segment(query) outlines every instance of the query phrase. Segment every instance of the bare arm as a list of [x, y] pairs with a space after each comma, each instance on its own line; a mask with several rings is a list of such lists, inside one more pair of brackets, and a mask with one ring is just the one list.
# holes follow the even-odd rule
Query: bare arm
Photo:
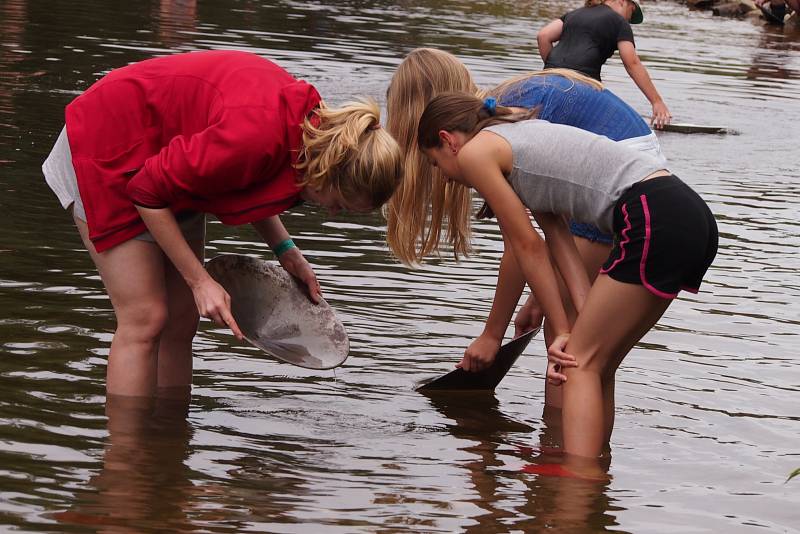
[[563, 21], [560, 19], [556, 19], [541, 28], [537, 34], [537, 42], [540, 56], [545, 63], [555, 43], [560, 40], [563, 29]]
[[[314, 303], [319, 303], [321, 298], [321, 289], [313, 269], [299, 249], [295, 246], [285, 251], [278, 257], [278, 261], [286, 271], [301, 281], [306, 285], [309, 297]], [[268, 245], [272, 248], [291, 237], [279, 217], [277, 215], [252, 223], [254, 227]]]
[[618, 46], [620, 57], [629, 75], [652, 105], [652, 112], [651, 125], [658, 129], [662, 128], [664, 124], [668, 124], [672, 117], [666, 105], [654, 85], [647, 70], [640, 60], [632, 42], [628, 41], [619, 41]]
[[504, 253], [501, 260], [495, 292], [491, 310], [485, 324], [482, 334], [470, 344], [458, 366], [468, 371], [477, 371], [490, 366], [493, 362], [520, 297], [524, 288], [524, 279], [508, 242], [506, 240]]
[[549, 252], [546, 244], [533, 227], [523, 204], [506, 180], [501, 169], [501, 165], [511, 166], [511, 148], [505, 140], [489, 132], [481, 132], [474, 140], [481, 139], [478, 143], [470, 142], [461, 149], [458, 159], [459, 165], [463, 171], [466, 182], [477, 190], [495, 212], [503, 234], [508, 241], [522, 273], [525, 279], [535, 293], [556, 336], [569, 333], [570, 327], [560, 296], [555, 272], [550, 260]]
[[200, 315], [211, 319], [221, 325], [227, 325], [238, 339], [242, 339], [243, 335], [231, 313], [230, 298], [227, 292], [215, 281], [210, 276], [193, 252], [183, 236], [172, 212], [167, 208], [159, 208], [155, 209], [136, 206], [140, 216], [160, 247], [175, 267], [180, 273], [192, 291]]

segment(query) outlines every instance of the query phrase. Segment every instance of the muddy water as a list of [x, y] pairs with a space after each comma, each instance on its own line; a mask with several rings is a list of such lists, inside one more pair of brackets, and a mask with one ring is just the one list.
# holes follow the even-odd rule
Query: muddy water
[[[104, 397], [105, 360], [114, 326], [109, 301], [71, 223], [41, 179], [39, 168], [61, 125], [63, 105], [110, 68], [170, 52], [217, 48], [247, 49], [268, 56], [315, 85], [331, 103], [362, 93], [382, 98], [393, 68], [413, 46], [436, 46], [458, 54], [484, 85], [541, 65], [534, 47], [536, 29], [579, 2], [448, 1], [398, 2], [255, 2], [240, 0], [112, 3], [88, 0], [54, 3], [0, 0], [0, 530], [38, 531], [369, 532], [535, 532], [550, 526], [572, 532], [609, 530], [625, 532], [787, 532], [800, 528], [800, 479], [783, 484], [789, 472], [800, 466], [800, 367], [798, 363], [799, 255], [800, 32], [770, 28], [757, 21], [719, 19], [668, 1], [646, 4], [646, 23], [635, 29], [639, 52], [677, 121], [734, 127], [740, 136], [660, 135], [673, 171], [702, 193], [718, 216], [721, 250], [699, 295], [682, 297], [626, 360], [618, 375], [618, 413], [608, 485], [526, 474], [525, 465], [551, 461], [536, 446], [552, 444], [558, 429], [542, 413], [544, 348], [536, 339], [492, 397], [430, 399], [412, 392], [416, 382], [448, 370], [480, 329], [489, 307], [501, 244], [496, 226], [477, 225], [475, 256], [459, 264], [441, 259], [413, 272], [392, 261], [383, 244], [384, 221], [377, 215], [330, 218], [309, 208], [287, 214], [284, 220], [320, 276], [326, 296], [348, 329], [353, 350], [346, 365], [335, 372], [307, 370], [272, 361], [206, 322], [195, 341], [195, 387], [190, 404], [161, 401], [155, 406], [109, 404]], [[251, 229], [210, 224], [208, 256], [223, 252], [270, 254]], [[616, 59], [603, 70], [607, 85], [644, 114], [649, 108]]]

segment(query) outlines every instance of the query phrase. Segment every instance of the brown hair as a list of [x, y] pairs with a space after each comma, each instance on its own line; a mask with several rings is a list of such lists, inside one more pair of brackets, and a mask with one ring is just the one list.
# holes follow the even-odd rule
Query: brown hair
[[465, 133], [469, 139], [484, 128], [495, 124], [516, 122], [536, 117], [537, 110], [530, 110], [520, 113], [513, 112], [512, 108], [496, 105], [493, 96], [484, 100], [473, 95], [456, 92], [441, 93], [429, 102], [421, 116], [418, 128], [418, 143], [421, 149], [431, 149], [441, 146], [442, 142], [439, 136], [440, 130]]
[[329, 108], [322, 103], [318, 110], [319, 123], [316, 127], [309, 118], [303, 123], [303, 145], [296, 168], [305, 174], [300, 185], [308, 185], [316, 189], [334, 188], [345, 198], [366, 198], [373, 209], [383, 206], [391, 197], [401, 180], [403, 159], [400, 148], [390, 134], [380, 128], [380, 109], [372, 99], [346, 104], [338, 108]]

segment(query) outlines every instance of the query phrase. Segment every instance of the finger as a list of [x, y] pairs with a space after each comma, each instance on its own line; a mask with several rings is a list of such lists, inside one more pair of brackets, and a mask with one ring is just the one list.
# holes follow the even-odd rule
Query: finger
[[550, 358], [550, 360], [553, 363], [562, 367], [577, 368], [579, 365], [577, 361], [573, 359], [573, 360], [564, 359], [555, 357]]
[[229, 312], [224, 312], [223, 317], [224, 322], [231, 330], [237, 339], [242, 340], [244, 336], [235, 320]]
[[552, 351], [548, 353], [548, 359], [554, 362], [564, 364], [577, 364], [576, 358], [570, 354], [559, 351]]
[[550, 380], [556, 380], [560, 382], [561, 383], [566, 382], [567, 378], [566, 375], [551, 370], [547, 376], [549, 381]]
[[321, 291], [318, 285], [313, 286], [309, 286], [309, 294], [310, 298], [315, 304], [319, 304], [322, 298]]

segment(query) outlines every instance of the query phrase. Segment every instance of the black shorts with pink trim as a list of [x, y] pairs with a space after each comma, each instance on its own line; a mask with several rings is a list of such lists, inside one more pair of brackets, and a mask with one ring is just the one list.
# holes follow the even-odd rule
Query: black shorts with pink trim
[[715, 219], [707, 205], [697, 193], [675, 176], [664, 176], [637, 183], [627, 190], [617, 202], [614, 209], [614, 243], [611, 253], [600, 271], [620, 282], [640, 284], [659, 297], [670, 299], [675, 298], [681, 289], [696, 293], [706, 272], [716, 255], [718, 244], [718, 232]]

